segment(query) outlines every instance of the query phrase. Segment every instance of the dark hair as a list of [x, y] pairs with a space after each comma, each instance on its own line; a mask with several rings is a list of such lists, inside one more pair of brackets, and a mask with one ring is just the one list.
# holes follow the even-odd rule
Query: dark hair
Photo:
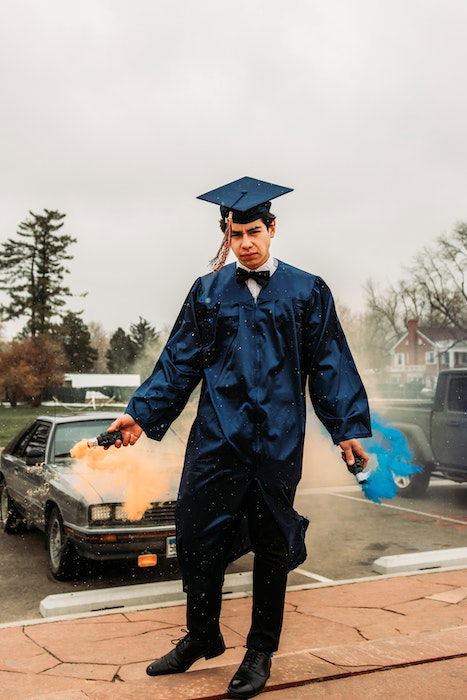
[[[268, 213], [261, 217], [259, 217], [266, 226], [268, 229], [274, 221], [275, 221], [276, 217], [273, 213]], [[227, 225], [224, 219], [220, 218], [219, 223], [222, 232], [225, 233]]]

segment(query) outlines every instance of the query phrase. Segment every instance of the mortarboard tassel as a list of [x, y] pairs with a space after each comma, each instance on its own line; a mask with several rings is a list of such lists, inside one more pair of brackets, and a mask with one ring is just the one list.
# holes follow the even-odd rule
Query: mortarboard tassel
[[227, 224], [223, 239], [216, 255], [216, 256], [209, 261], [209, 265], [213, 271], [217, 271], [221, 269], [225, 263], [229, 253], [230, 249], [230, 245], [232, 229], [233, 219], [233, 213], [231, 210], [226, 220]]

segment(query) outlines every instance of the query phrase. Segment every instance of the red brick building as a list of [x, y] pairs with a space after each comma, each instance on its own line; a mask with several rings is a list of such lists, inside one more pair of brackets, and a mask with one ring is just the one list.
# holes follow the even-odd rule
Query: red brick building
[[433, 388], [438, 374], [441, 369], [460, 367], [467, 367], [467, 334], [460, 330], [451, 328], [418, 326], [418, 319], [412, 319], [407, 322], [407, 331], [404, 335], [391, 349], [392, 361], [390, 371], [393, 378], [400, 385], [416, 379], [423, 379], [427, 388]]

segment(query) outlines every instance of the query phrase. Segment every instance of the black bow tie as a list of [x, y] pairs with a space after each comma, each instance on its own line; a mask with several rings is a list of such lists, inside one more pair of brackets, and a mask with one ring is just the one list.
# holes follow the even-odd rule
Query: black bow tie
[[269, 281], [270, 277], [270, 272], [266, 271], [248, 270], [237, 266], [236, 273], [236, 280], [239, 284], [246, 281], [249, 277], [253, 279], [262, 287], [266, 287]]

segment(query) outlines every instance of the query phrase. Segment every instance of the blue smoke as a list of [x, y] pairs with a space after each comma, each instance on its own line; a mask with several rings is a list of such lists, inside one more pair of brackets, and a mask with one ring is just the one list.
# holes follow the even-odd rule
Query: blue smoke
[[393, 498], [397, 493], [398, 488], [394, 481], [394, 476], [407, 476], [424, 470], [421, 466], [413, 464], [413, 456], [405, 435], [400, 431], [393, 427], [391, 423], [373, 411], [371, 415], [373, 437], [366, 440], [364, 447], [366, 451], [375, 456], [377, 465], [368, 478], [361, 486], [365, 497], [377, 503], [381, 503], [381, 498]]

